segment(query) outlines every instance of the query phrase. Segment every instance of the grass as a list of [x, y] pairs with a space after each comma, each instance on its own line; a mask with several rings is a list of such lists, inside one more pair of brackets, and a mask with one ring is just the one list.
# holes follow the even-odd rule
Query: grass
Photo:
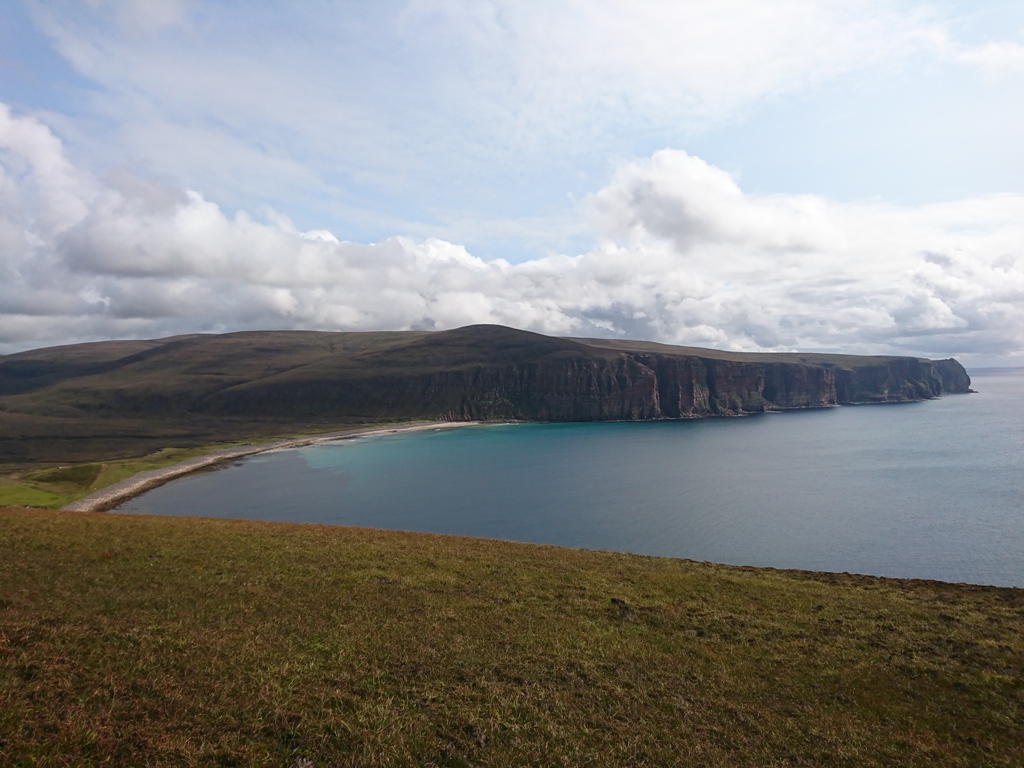
[[86, 463], [67, 466], [47, 467], [43, 469], [35, 469], [22, 467], [4, 472], [0, 471], [0, 504], [42, 507], [55, 509], [92, 491], [97, 485], [98, 481], [106, 466], [99, 463]]
[[44, 463], [35, 463], [12, 465], [0, 465], [0, 505], [27, 506], [56, 509], [76, 499], [125, 479], [139, 472], [171, 465], [230, 446], [232, 444], [217, 444], [192, 448], [165, 448], [142, 457], [108, 461], [56, 466]]
[[54, 509], [59, 508], [76, 497], [71, 495], [55, 493], [22, 484], [0, 486], [0, 505], [10, 505], [36, 507]]
[[738, 568], [664, 559], [449, 537], [314, 526], [0, 509], [0, 765], [126, 765], [293, 766], [399, 765], [1018, 766], [1024, 762], [1024, 590]]

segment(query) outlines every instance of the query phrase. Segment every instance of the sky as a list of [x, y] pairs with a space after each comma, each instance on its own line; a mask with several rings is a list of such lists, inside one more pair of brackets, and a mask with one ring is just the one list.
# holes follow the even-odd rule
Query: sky
[[642, 339], [722, 349], [954, 356], [969, 366], [1024, 365], [1024, 4], [1016, 0], [751, 0], [610, 2], [606, 0], [381, 0], [291, 3], [170, 0], [9, 0], [0, 7], [0, 353], [82, 341], [260, 329], [386, 330], [451, 328], [474, 323], [497, 323], [553, 335]]

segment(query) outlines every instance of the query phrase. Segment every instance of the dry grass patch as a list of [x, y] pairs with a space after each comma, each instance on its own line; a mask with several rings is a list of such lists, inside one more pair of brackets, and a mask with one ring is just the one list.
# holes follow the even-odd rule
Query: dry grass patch
[[0, 510], [0, 764], [9, 765], [637, 765], [765, 766], [1024, 765], [1024, 590], [735, 568], [673, 560], [437, 536], [298, 525], [65, 513], [11, 508]]

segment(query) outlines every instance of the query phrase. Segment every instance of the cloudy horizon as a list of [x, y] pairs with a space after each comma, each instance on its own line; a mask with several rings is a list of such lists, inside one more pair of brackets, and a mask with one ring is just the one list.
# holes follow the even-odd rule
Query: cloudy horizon
[[81, 341], [256, 329], [386, 330], [451, 328], [474, 323], [496, 323], [554, 335], [622, 337], [734, 350], [813, 351], [955, 357], [968, 365], [1024, 365], [1024, 9], [1007, 2], [990, 3], [779, 0], [773, 3], [612, 3], [401, 2], [292, 8], [234, 3], [102, 1], [78, 4], [25, 1], [0, 12], [0, 353]]

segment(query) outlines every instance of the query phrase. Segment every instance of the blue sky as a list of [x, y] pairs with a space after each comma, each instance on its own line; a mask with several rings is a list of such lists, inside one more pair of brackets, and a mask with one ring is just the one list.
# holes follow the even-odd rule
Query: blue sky
[[0, 227], [0, 352], [79, 340], [249, 328], [446, 328], [473, 322], [498, 322], [548, 333], [636, 337], [733, 349], [795, 349], [956, 356], [971, 364], [1014, 364], [1024, 357], [1024, 29], [1024, 5], [1018, 2], [746, 1], [698, 2], [510, 2], [194, 3], [183, 0], [12, 2], [0, 9]]

